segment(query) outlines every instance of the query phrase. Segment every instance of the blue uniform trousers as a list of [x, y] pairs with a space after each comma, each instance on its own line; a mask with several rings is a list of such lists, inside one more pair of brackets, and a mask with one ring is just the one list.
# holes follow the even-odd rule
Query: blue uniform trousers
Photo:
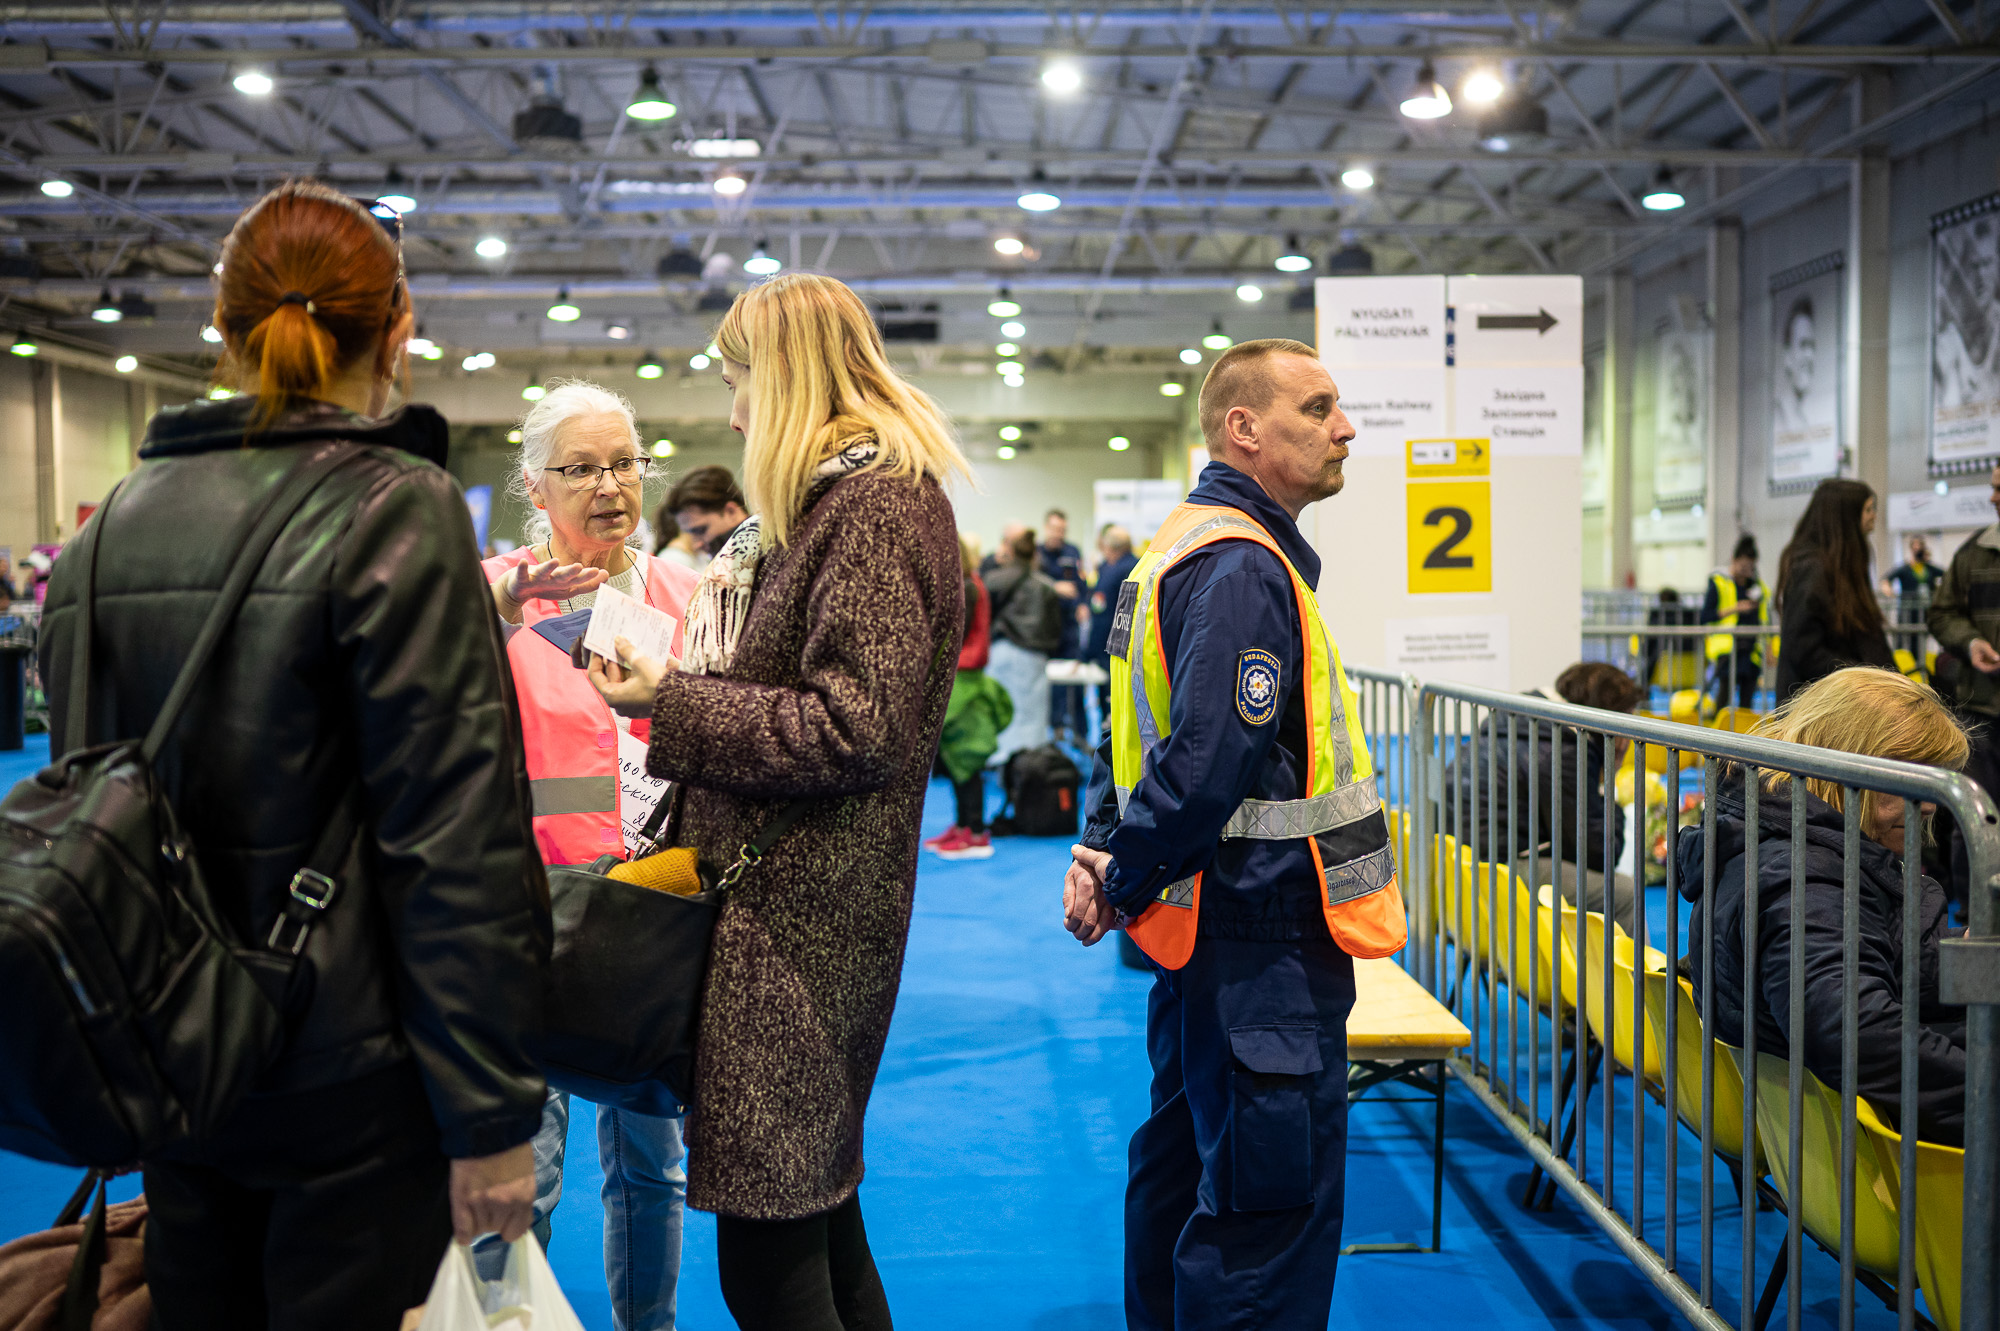
[[1149, 1000], [1147, 1044], [1154, 1072], [1151, 1115], [1132, 1137], [1125, 1215], [1126, 1322], [1133, 1331], [1209, 1331], [1224, 1328], [1324, 1331], [1328, 1320], [1341, 1235], [1347, 1119], [1345, 1022], [1355, 1000], [1352, 961], [1325, 934], [1299, 942], [1259, 942], [1200, 937], [1188, 964], [1177, 972], [1158, 972]]

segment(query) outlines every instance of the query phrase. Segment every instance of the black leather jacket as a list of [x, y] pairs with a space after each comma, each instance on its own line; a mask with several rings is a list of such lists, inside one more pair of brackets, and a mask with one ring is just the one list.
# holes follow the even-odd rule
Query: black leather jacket
[[[227, 572], [227, 537], [307, 451], [339, 449], [353, 456], [325, 480], [279, 537], [158, 769], [219, 907], [244, 939], [264, 939], [295, 872], [342, 798], [358, 790], [366, 827], [340, 877], [342, 891], [306, 948], [311, 973], [289, 1043], [258, 1089], [266, 1093], [323, 1087], [415, 1056], [449, 1156], [487, 1155], [531, 1138], [540, 1120], [544, 1081], [530, 1051], [539, 1034], [550, 933], [546, 880], [532, 841], [519, 719], [464, 499], [443, 468], [447, 427], [432, 409], [413, 406], [376, 421], [317, 403], [246, 439], [249, 398], [166, 409], [152, 419], [138, 467], [102, 513], [89, 741], [141, 737], [157, 713]], [[86, 741], [65, 731], [79, 560], [60, 560], [50, 587], [40, 647], [58, 755]]]

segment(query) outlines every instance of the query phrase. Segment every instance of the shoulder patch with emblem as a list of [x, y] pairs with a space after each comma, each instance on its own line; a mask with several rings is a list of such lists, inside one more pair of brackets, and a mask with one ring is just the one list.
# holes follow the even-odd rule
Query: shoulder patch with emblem
[[1278, 704], [1280, 681], [1280, 660], [1266, 649], [1245, 649], [1239, 656], [1237, 703], [1239, 713], [1246, 722], [1253, 725], [1264, 725], [1275, 716]]

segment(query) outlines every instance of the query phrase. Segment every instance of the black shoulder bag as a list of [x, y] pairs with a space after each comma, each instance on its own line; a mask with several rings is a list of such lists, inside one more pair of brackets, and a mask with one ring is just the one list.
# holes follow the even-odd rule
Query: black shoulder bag
[[213, 1134], [283, 1047], [286, 993], [313, 924], [337, 894], [336, 872], [354, 838], [358, 820], [348, 804], [326, 826], [262, 947], [244, 945], [214, 907], [194, 856], [153, 769], [279, 534], [311, 493], [353, 453], [336, 447], [298, 464], [237, 530], [229, 574], [146, 738], [88, 746], [96, 553], [113, 507], [109, 500], [82, 534], [67, 734], [75, 748], [0, 799], [0, 1022], [0, 1148], [59, 1163], [115, 1169]]

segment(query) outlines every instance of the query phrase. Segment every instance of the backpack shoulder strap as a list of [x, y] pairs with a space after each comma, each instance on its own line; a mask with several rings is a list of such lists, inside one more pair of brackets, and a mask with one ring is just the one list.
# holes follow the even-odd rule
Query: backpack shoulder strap
[[332, 472], [357, 455], [355, 451], [337, 443], [296, 464], [251, 522], [232, 558], [229, 573], [166, 700], [144, 740], [141, 759], [151, 766], [176, 726], [219, 643], [233, 623], [270, 548], [305, 501]]
[[65, 734], [67, 750], [76, 751], [90, 747], [87, 736], [94, 613], [94, 576], [99, 543], [113, 503], [123, 489], [125, 483], [122, 479], [85, 525], [80, 548], [80, 586], [77, 609], [78, 620], [72, 643], [69, 677], [69, 701]]

